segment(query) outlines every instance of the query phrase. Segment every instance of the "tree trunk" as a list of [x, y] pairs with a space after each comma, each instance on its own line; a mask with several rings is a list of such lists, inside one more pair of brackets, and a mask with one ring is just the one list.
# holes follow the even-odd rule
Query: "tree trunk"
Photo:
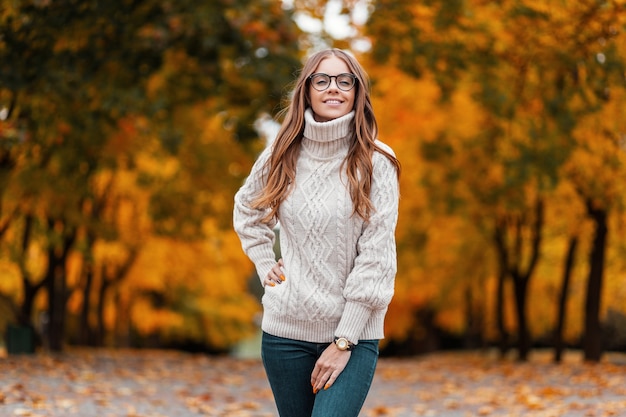
[[468, 286], [465, 291], [466, 323], [466, 328], [464, 338], [464, 349], [474, 349], [483, 347], [483, 323], [484, 325], [483, 316], [484, 312], [482, 306], [474, 299], [472, 287]]
[[[62, 351], [65, 333], [66, 303], [68, 298], [66, 276], [66, 265], [67, 257], [76, 237], [76, 231], [72, 230], [68, 232], [64, 226], [63, 229], [64, 235], [61, 243], [56, 245], [51, 244], [48, 250], [48, 267], [46, 275], [46, 280], [48, 292], [49, 321], [48, 338], [48, 346], [51, 351], [58, 352]], [[48, 218], [48, 226], [50, 231], [54, 230], [56, 220]]]
[[578, 240], [578, 236], [572, 236], [569, 240], [567, 253], [564, 268], [561, 287], [559, 297], [557, 316], [557, 322], [554, 334], [554, 363], [560, 363], [565, 346], [563, 338], [563, 331], [566, 321], [566, 308], [573, 267]]
[[23, 276], [23, 287], [24, 295], [23, 300], [19, 309], [19, 312], [17, 320], [19, 324], [25, 326], [29, 326], [33, 325], [32, 314], [34, 303], [35, 297], [38, 291], [43, 285], [39, 285], [35, 286], [30, 283], [27, 276]]
[[501, 268], [498, 277], [496, 308], [496, 318], [499, 337], [498, 346], [501, 358], [505, 356], [509, 348], [509, 334], [506, 328], [505, 319], [504, 302], [506, 278], [507, 278], [506, 271]]
[[20, 325], [27, 326], [32, 326], [33, 324], [32, 315], [35, 297], [39, 291], [45, 284], [45, 279], [35, 285], [32, 284], [28, 270], [25, 266], [28, 248], [30, 244], [33, 220], [33, 215], [27, 214], [24, 219], [24, 227], [22, 235], [22, 242], [21, 253], [19, 263], [20, 270], [22, 277], [22, 283], [24, 294], [22, 302], [18, 314], [17, 320]]
[[[530, 248], [530, 258], [526, 267], [523, 267], [523, 246], [525, 241], [523, 230], [526, 225], [526, 215], [515, 216], [511, 219], [503, 218], [496, 221], [495, 240], [500, 266], [505, 271], [500, 271], [500, 275], [510, 276], [514, 284], [515, 307], [518, 330], [518, 359], [526, 362], [531, 346], [530, 334], [528, 329], [526, 309], [527, 297], [527, 291], [530, 279], [538, 262], [542, 238], [542, 232], [544, 220], [544, 207], [542, 199], [538, 199], [535, 204], [531, 227], [532, 235], [529, 242]], [[507, 234], [510, 230], [513, 237], [513, 243], [510, 248], [507, 244]], [[503, 297], [500, 287], [498, 297]], [[500, 281], [504, 281], [504, 278], [500, 277]]]
[[121, 348], [127, 348], [131, 346], [131, 334], [130, 311], [132, 301], [126, 300], [120, 294], [119, 288], [115, 288], [115, 292], [113, 297], [116, 310], [116, 318], [114, 332], [114, 342], [116, 347]]
[[589, 215], [595, 223], [595, 232], [591, 251], [589, 259], [590, 269], [587, 284], [587, 291], [585, 303], [585, 315], [583, 344], [584, 358], [586, 361], [599, 362], [603, 353], [602, 342], [602, 332], [600, 320], [600, 309], [606, 245], [608, 232], [607, 221], [607, 211], [603, 209], [594, 208], [591, 200], [587, 200], [587, 209]]
[[65, 287], [66, 287], [64, 270], [60, 264], [60, 260], [54, 255], [54, 249], [50, 248], [49, 252], [48, 271], [46, 277], [48, 296], [48, 305], [49, 311], [48, 346], [51, 351], [58, 352], [62, 350], [64, 334], [65, 304]]
[[505, 357], [510, 346], [509, 343], [510, 336], [506, 328], [505, 315], [505, 307], [506, 283], [508, 276], [508, 268], [509, 256], [506, 244], [506, 220], [502, 219], [496, 219], [496, 223], [494, 231], [494, 240], [498, 262], [498, 277], [497, 288], [496, 311], [496, 318], [499, 337], [498, 346], [501, 358]]
[[[138, 249], [134, 247], [129, 249], [128, 257], [118, 270], [111, 276], [107, 276], [105, 267], [101, 266], [101, 281], [98, 293], [98, 299], [96, 308], [97, 312], [97, 331], [96, 342], [98, 346], [103, 346], [105, 337], [104, 311], [106, 296], [109, 288], [116, 288], [119, 284], [126, 276], [137, 258], [138, 254]], [[122, 315], [117, 295], [111, 295], [117, 310], [118, 319], [117, 317], [113, 340], [117, 339], [118, 331], [117, 327], [122, 325], [120, 318]]]
[[[544, 209], [543, 200], [538, 199], [535, 204], [534, 221], [532, 225], [532, 236], [530, 239], [530, 259], [525, 271], [521, 272], [522, 268], [520, 264], [522, 257], [522, 252], [520, 247], [515, 257], [518, 261], [518, 265], [514, 266], [510, 274], [514, 281], [516, 308], [517, 314], [518, 336], [519, 360], [526, 361], [530, 350], [530, 334], [528, 330], [528, 324], [526, 312], [526, 302], [528, 298], [528, 285], [539, 260], [539, 253], [541, 249]], [[517, 231], [517, 241], [522, 242], [521, 230], [518, 226]]]
[[[96, 306], [97, 314], [96, 330], [91, 324], [90, 318], [92, 315], [92, 292], [94, 285], [94, 272], [95, 268], [94, 253], [94, 247], [97, 237], [96, 233], [93, 229], [89, 228], [86, 235], [85, 246], [85, 262], [84, 267], [85, 285], [83, 289], [83, 303], [81, 311], [80, 324], [80, 339], [81, 343], [92, 346], [101, 346], [103, 339], [103, 300], [104, 296], [102, 292], [106, 292], [104, 270], [103, 266], [102, 271], [101, 280], [102, 286], [98, 294], [97, 302], [101, 303]], [[86, 204], [90, 200], [84, 200], [82, 206], [91, 208], [91, 216], [97, 223], [101, 218], [105, 207], [109, 199], [114, 182], [114, 177], [110, 178], [101, 194], [91, 200], [91, 204]]]
[[79, 340], [82, 345], [94, 345], [93, 329], [91, 327], [89, 319], [91, 311], [91, 295], [93, 284], [93, 267], [89, 261], [85, 267], [85, 285], [83, 289], [83, 301], [80, 318], [80, 331]]
[[517, 342], [518, 348], [518, 359], [521, 361], [526, 361], [531, 348], [529, 329], [528, 329], [526, 309], [528, 282], [528, 278], [514, 274], [513, 276], [517, 324], [518, 328], [518, 338]]
[[105, 299], [108, 287], [108, 281], [106, 280], [105, 269], [106, 269], [103, 265], [101, 268], [101, 273], [100, 286], [98, 292], [97, 304], [96, 308], [97, 320], [97, 328], [96, 333], [95, 342], [97, 346], [103, 346], [105, 338], [105, 330], [104, 313]]

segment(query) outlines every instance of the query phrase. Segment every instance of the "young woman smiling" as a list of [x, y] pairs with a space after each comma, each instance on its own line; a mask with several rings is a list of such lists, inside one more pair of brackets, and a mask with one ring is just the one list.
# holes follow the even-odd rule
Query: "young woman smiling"
[[[356, 59], [342, 50], [330, 49], [309, 56], [298, 78], [280, 130], [273, 144], [261, 153], [245, 183], [235, 196], [234, 225], [246, 253], [254, 263], [265, 290], [264, 294], [262, 358], [280, 417], [357, 417], [371, 385], [378, 357], [378, 343], [383, 336], [384, 318], [393, 295], [396, 270], [395, 230], [398, 212], [400, 165], [392, 150], [377, 138], [378, 129], [370, 99], [368, 77]], [[277, 221], [281, 226], [280, 241], [282, 258], [276, 261], [273, 249]]]

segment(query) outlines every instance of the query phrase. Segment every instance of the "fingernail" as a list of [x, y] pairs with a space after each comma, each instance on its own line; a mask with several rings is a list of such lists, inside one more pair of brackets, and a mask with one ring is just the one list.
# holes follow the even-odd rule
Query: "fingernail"
[[270, 285], [272, 287], [274, 287], [276, 284], [273, 282], [271, 282]]
[[281, 281], [285, 281], [285, 279], [284, 275], [281, 275], [280, 277]]
[[314, 394], [317, 394], [318, 390], [319, 389], [314, 388], [313, 391]]
[[327, 384], [324, 386], [324, 390], [327, 390], [330, 386], [331, 385]]

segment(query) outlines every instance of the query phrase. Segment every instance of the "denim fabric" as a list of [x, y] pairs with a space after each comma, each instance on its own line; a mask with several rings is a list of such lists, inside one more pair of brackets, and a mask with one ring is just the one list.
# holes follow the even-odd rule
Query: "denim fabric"
[[325, 343], [311, 343], [273, 336], [264, 332], [262, 340], [262, 359], [280, 417], [358, 417], [372, 382], [378, 358], [378, 340], [361, 340], [352, 352], [351, 357], [346, 367], [329, 389], [313, 394], [311, 383], [311, 375], [316, 361], [329, 344]]

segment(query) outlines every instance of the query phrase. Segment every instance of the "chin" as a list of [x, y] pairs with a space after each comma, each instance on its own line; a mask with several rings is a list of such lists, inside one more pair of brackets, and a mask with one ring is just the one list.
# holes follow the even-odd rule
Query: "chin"
[[316, 114], [316, 120], [323, 122], [326, 121], [330, 121], [344, 116], [349, 113], [345, 112], [332, 112], [334, 113]]

